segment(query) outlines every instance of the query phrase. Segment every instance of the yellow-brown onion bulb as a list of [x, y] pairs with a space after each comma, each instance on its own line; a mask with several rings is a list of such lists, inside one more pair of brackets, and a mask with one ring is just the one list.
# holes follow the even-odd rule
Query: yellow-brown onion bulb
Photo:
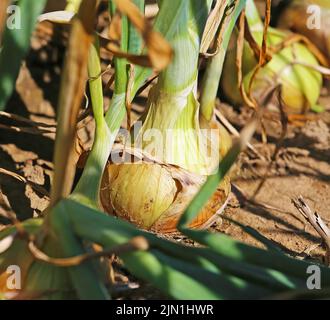
[[[251, 87], [251, 93], [257, 100], [270, 88], [281, 84], [281, 90], [282, 98], [289, 111], [295, 113], [299, 113], [316, 106], [319, 98], [322, 86], [322, 75], [312, 67], [319, 67], [317, 59], [304, 44], [296, 42], [284, 48], [279, 52], [272, 55], [272, 59], [263, 67], [258, 72]], [[238, 89], [238, 83], [237, 70], [235, 61], [237, 46], [237, 35], [234, 35], [229, 49], [227, 53], [221, 85], [225, 95], [234, 105], [241, 105], [243, 101]], [[242, 71], [245, 91], [248, 92], [250, 88], [250, 81], [258, 62], [249, 44], [245, 41], [244, 46]], [[256, 42], [261, 46], [263, 34], [263, 25], [259, 17], [255, 15], [254, 8], [253, 1], [248, 1], [247, 15], [251, 32]], [[284, 40], [290, 36], [289, 32], [280, 30], [273, 28], [269, 28], [267, 38], [268, 48], [279, 46]]]
[[[155, 89], [155, 94], [151, 93], [148, 107], [148, 111], [139, 134], [139, 138], [151, 128], [158, 128], [165, 135], [161, 128], [179, 129], [174, 135], [171, 146], [167, 148], [159, 141], [153, 141], [153, 146], [148, 151], [150, 141], [139, 143], [143, 150], [148, 150], [146, 154], [140, 150], [139, 162], [118, 164], [109, 163], [104, 174], [101, 190], [101, 203], [106, 211], [131, 222], [141, 228], [157, 232], [166, 233], [174, 232], [178, 221], [187, 206], [191, 201], [214, 168], [230, 147], [231, 143], [231, 138], [224, 128], [217, 128], [216, 132], [220, 142], [220, 147], [216, 150], [217, 156], [213, 158], [205, 157], [204, 150], [197, 142], [194, 132], [200, 132], [198, 113], [199, 106], [193, 94], [189, 92], [181, 95], [177, 98], [163, 97]], [[200, 228], [210, 226], [226, 203], [230, 190], [230, 182], [227, 176], [220, 185], [213, 196], [189, 226], [193, 228]], [[164, 128], [163, 111], [170, 107], [175, 110], [167, 113], [166, 124]], [[207, 144], [209, 140], [201, 138], [198, 142]], [[162, 150], [162, 156], [157, 158], [158, 150]], [[208, 146], [208, 150], [214, 146]], [[126, 151], [126, 156], [130, 151]]]

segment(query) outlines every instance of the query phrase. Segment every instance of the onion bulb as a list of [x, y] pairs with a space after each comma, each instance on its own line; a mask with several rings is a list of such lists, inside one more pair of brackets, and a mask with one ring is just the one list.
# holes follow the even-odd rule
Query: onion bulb
[[[104, 175], [102, 185], [101, 200], [105, 210], [133, 223], [141, 228], [162, 233], [170, 233], [175, 231], [178, 220], [199, 189], [206, 180], [206, 176], [202, 176], [194, 174], [176, 166], [157, 163], [144, 162], [137, 164], [109, 164]], [[211, 225], [221, 211], [225, 204], [230, 190], [230, 184], [229, 179], [227, 176], [220, 185], [213, 196], [199, 214], [190, 225], [191, 228], [204, 228]]]
[[[262, 68], [258, 72], [251, 86], [251, 94], [257, 99], [271, 87], [281, 85], [281, 92], [283, 101], [290, 112], [302, 112], [317, 105], [322, 85], [322, 75], [312, 67], [319, 65], [317, 59], [303, 43], [294, 43], [272, 55], [272, 59]], [[224, 92], [228, 99], [234, 104], [238, 105], [243, 103], [238, 88], [237, 72], [233, 72], [236, 68], [235, 63], [237, 34], [233, 39], [230, 47], [227, 53], [221, 85]], [[244, 43], [243, 64], [242, 68], [244, 88], [248, 93], [251, 78], [258, 63], [252, 50], [247, 42]], [[246, 13], [248, 22], [252, 35], [257, 43], [261, 46], [263, 34], [263, 24], [252, 1], [248, 1]], [[289, 32], [276, 29], [270, 27], [268, 31], [267, 40], [268, 47], [275, 47], [281, 44], [290, 34]]]
[[[226, 153], [231, 145], [231, 139], [225, 128], [217, 126], [215, 122], [211, 124], [213, 133], [217, 135], [215, 141], [220, 142], [220, 147], [212, 143], [201, 133], [198, 137], [195, 132], [202, 133], [198, 117], [199, 106], [191, 91], [185, 97], [183, 93], [177, 97], [169, 96], [165, 99], [156, 86], [151, 91], [149, 98], [148, 110], [144, 117], [144, 122], [134, 145], [131, 149], [125, 148], [125, 158], [122, 164], [109, 163], [104, 174], [101, 190], [101, 203], [106, 211], [131, 222], [141, 228], [163, 233], [175, 232], [178, 221], [183, 212], [206, 180], [208, 175], [212, 173], [219, 161]], [[213, 196], [195, 219], [189, 226], [193, 228], [210, 226], [225, 204], [230, 191], [230, 182], [227, 176], [220, 185]], [[153, 129], [160, 134], [159, 139], [142, 141], [142, 136], [146, 136]], [[160, 141], [168, 129], [171, 133], [170, 140], [166, 142]], [[135, 158], [135, 162], [131, 164], [132, 154]], [[209, 152], [214, 154], [210, 157], [206, 156]], [[182, 104], [182, 98], [187, 104]]]

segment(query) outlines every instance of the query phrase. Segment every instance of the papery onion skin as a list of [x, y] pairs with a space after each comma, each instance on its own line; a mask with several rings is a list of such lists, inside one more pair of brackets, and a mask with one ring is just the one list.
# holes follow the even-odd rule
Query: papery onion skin
[[124, 164], [118, 165], [114, 164], [107, 166], [107, 172], [103, 181], [102, 190], [106, 189], [107, 195], [101, 192], [101, 200], [105, 208], [109, 212], [113, 208], [117, 216], [130, 221], [139, 227], [149, 229], [151, 226], [168, 207], [172, 204], [177, 190], [175, 182], [167, 171], [161, 165], [155, 164], [141, 164]]
[[[138, 164], [109, 164], [104, 175], [101, 190], [101, 203], [106, 211], [131, 222], [141, 228], [161, 233], [171, 233], [176, 231], [176, 225], [185, 208], [199, 190], [202, 182], [206, 180], [206, 177], [199, 179], [200, 184], [193, 183], [189, 185], [188, 181], [176, 179], [170, 174], [170, 166], [165, 167], [160, 164], [140, 163]], [[208, 226], [219, 209], [223, 206], [227, 199], [230, 191], [230, 185], [229, 178], [226, 177], [213, 196], [189, 226], [193, 228]], [[176, 166], [174, 170], [180, 170]], [[182, 175], [184, 178], [184, 171]]]

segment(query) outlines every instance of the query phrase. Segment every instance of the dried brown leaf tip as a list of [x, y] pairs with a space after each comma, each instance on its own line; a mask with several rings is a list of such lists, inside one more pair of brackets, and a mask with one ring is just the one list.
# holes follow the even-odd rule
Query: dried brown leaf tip
[[[207, 20], [203, 35], [202, 40], [200, 51], [201, 53], [206, 54], [211, 44], [214, 40], [218, 31], [219, 27], [222, 22], [222, 18], [227, 7], [227, 5], [224, 1], [218, 0], [216, 3]], [[219, 49], [218, 44], [217, 42], [215, 52], [210, 55], [212, 55], [216, 54]], [[220, 34], [222, 32], [219, 32], [219, 36]], [[225, 23], [223, 23], [224, 27]], [[218, 43], [218, 38], [217, 41]]]
[[[113, 16], [109, 31], [109, 39], [101, 39], [101, 45], [105, 46], [110, 51], [116, 56], [122, 58], [126, 58], [129, 62], [146, 67], [150, 67], [158, 70], [162, 70], [168, 66], [172, 59], [173, 55], [173, 51], [171, 47], [161, 34], [155, 31], [150, 23], [140, 12], [136, 5], [129, 0], [115, 0], [118, 12]], [[119, 41], [121, 36], [121, 28], [120, 19], [121, 15], [126, 15], [134, 26], [140, 33], [145, 43], [147, 50], [147, 54], [137, 55], [125, 52], [120, 49]]]

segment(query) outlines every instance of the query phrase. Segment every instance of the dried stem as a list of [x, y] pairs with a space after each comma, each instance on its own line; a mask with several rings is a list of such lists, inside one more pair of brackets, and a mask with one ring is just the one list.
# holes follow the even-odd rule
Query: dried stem
[[31, 186], [34, 190], [40, 193], [44, 196], [49, 197], [49, 194], [47, 190], [42, 187], [42, 186], [37, 184], [14, 172], [6, 170], [7, 169], [0, 168], [0, 174], [3, 174], [11, 177], [26, 184]]
[[43, 262], [61, 267], [70, 267], [79, 265], [83, 263], [88, 260], [98, 258], [111, 256], [139, 250], [148, 250], [149, 246], [148, 242], [143, 236], [138, 236], [133, 238], [128, 242], [117, 246], [107, 250], [89, 253], [67, 258], [54, 258], [50, 257], [45, 253], [38, 249], [34, 242], [35, 241], [30, 240], [28, 246], [30, 251], [35, 259]]
[[320, 235], [326, 246], [326, 262], [330, 267], [330, 230], [316, 211], [313, 212], [304, 199], [301, 195], [297, 198], [292, 200], [292, 202], [297, 209], [313, 227], [319, 235]]
[[[236, 137], [240, 137], [240, 134], [236, 129], [226, 118], [218, 109], [215, 109], [215, 114], [216, 116], [219, 120], [226, 128], [230, 133]], [[266, 161], [265, 157], [259, 153], [253, 145], [249, 142], [248, 141], [247, 146], [255, 155], [256, 155], [261, 159], [264, 161]]]
[[[276, 143], [275, 150], [271, 158], [271, 160], [266, 171], [266, 173], [270, 171], [283, 144], [285, 138], [287, 134], [288, 124], [288, 118], [286, 113], [285, 112], [283, 103], [282, 99], [281, 88], [280, 86], [274, 88], [279, 92], [277, 94], [281, 119], [281, 124], [282, 128], [280, 137]], [[267, 173], [263, 178], [259, 184], [252, 197], [252, 200], [254, 200], [266, 181], [267, 177]]]

